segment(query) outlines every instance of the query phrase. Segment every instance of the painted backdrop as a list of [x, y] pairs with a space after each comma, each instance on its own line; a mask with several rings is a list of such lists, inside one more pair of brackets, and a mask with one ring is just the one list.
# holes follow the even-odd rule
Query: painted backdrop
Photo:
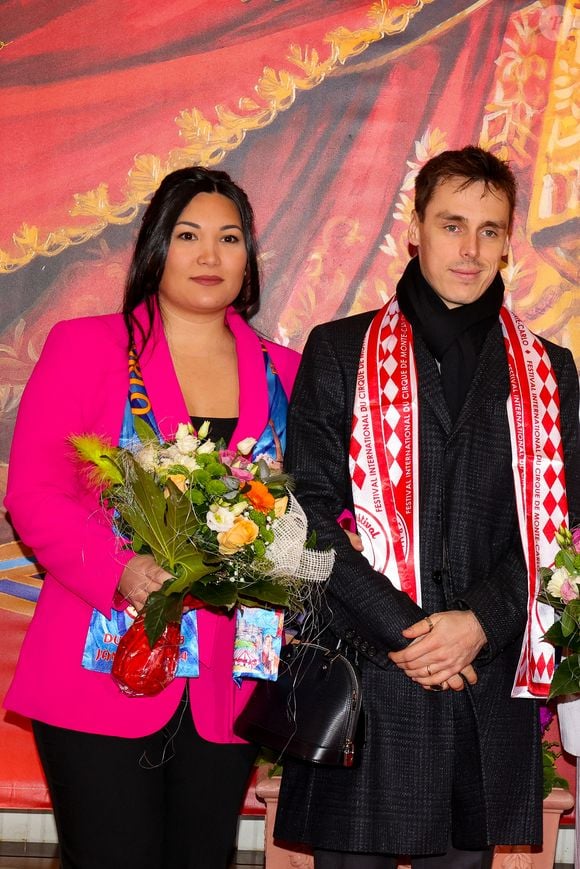
[[[480, 0], [380, 0], [372, 3], [349, 0], [172, 0], [152, 6], [148, 0], [4, 0], [0, 9], [0, 137], [2, 160], [0, 251], [0, 495], [4, 490], [11, 435], [20, 396], [51, 325], [60, 319], [118, 309], [129, 253], [143, 207], [166, 172], [193, 163], [222, 167], [247, 189], [257, 213], [265, 291], [256, 324], [266, 335], [300, 349], [313, 324], [381, 305], [391, 294], [407, 260], [406, 233], [412, 207], [413, 179], [422, 162], [443, 150], [478, 142], [511, 162], [520, 183], [518, 215], [505, 277], [508, 302], [534, 330], [571, 348], [580, 362], [578, 267], [579, 39], [580, 1]], [[1, 694], [42, 580], [37, 568], [14, 540], [9, 522], [0, 520], [0, 628], [4, 641]], [[20, 767], [8, 770], [15, 783], [4, 804], [18, 805], [27, 786], [32, 806], [46, 799]]]

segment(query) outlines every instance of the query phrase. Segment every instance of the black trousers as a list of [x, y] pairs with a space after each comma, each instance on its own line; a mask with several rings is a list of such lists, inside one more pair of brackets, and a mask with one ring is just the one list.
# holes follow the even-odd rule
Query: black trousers
[[[446, 854], [411, 858], [412, 869], [490, 869], [493, 857], [493, 847], [480, 851], [468, 851], [456, 849], [450, 845]], [[398, 858], [385, 855], [375, 855], [335, 852], [324, 850], [314, 850], [314, 869], [397, 869]]]
[[253, 745], [211, 743], [201, 738], [195, 729], [185, 696], [170, 722], [158, 733], [135, 739], [88, 734], [33, 722], [34, 735], [48, 783], [59, 839], [62, 869], [227, 869], [235, 841], [239, 811], [257, 750]]

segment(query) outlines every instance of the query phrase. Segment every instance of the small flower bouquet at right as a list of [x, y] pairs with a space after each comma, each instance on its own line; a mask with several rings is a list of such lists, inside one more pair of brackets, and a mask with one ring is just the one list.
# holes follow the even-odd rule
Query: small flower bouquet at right
[[559, 548], [552, 568], [540, 568], [541, 590], [538, 596], [539, 600], [552, 606], [560, 617], [546, 633], [544, 639], [562, 650], [563, 657], [556, 669], [550, 687], [549, 699], [559, 696], [580, 693], [580, 526], [570, 531], [563, 524], [555, 534]]

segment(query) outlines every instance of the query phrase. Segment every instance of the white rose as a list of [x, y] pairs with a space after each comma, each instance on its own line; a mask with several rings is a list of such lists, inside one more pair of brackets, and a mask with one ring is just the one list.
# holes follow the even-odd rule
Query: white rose
[[195, 436], [191, 435], [187, 435], [186, 437], [176, 440], [176, 445], [178, 449], [181, 454], [189, 454], [193, 453], [197, 450], [199, 442]]
[[175, 440], [179, 440], [191, 434], [191, 429], [190, 424], [186, 423], [179, 423], [178, 426], [175, 437]]
[[197, 452], [199, 454], [208, 454], [215, 451], [215, 444], [212, 440], [207, 440], [198, 447]]
[[211, 530], [218, 531], [227, 531], [231, 529], [234, 523], [235, 515], [227, 508], [213, 505], [208, 512], [206, 516], [206, 523]]
[[238, 452], [242, 455], [248, 455], [251, 451], [257, 442], [255, 438], [251, 437], [247, 437], [237, 443], [237, 448]]
[[561, 567], [556, 569], [555, 569], [547, 585], [547, 591], [553, 596], [561, 599], [561, 589], [565, 580], [569, 579], [569, 576], [565, 568]]

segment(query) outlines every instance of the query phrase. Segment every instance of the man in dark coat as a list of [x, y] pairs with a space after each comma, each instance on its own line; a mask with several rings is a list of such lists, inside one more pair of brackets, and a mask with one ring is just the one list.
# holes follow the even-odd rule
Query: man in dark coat
[[[321, 545], [333, 545], [337, 555], [320, 616], [323, 641], [352, 651], [361, 667], [366, 732], [354, 768], [326, 767], [285, 759], [275, 833], [278, 839], [313, 846], [317, 869], [375, 869], [395, 866], [397, 855], [410, 855], [414, 867], [489, 867], [495, 844], [542, 843], [542, 764], [537, 702], [532, 697], [546, 695], [551, 669], [550, 650], [539, 648], [534, 586], [541, 533], [553, 540], [553, 531], [564, 519], [572, 527], [580, 518], [578, 378], [571, 352], [536, 338], [503, 305], [502, 260], [507, 253], [515, 200], [515, 178], [506, 164], [480, 148], [445, 152], [427, 163], [418, 174], [409, 239], [418, 251], [397, 286], [396, 297], [384, 309], [315, 327], [307, 343], [290, 406], [287, 469], [296, 477], [298, 498]], [[335, 518], [354, 515], [365, 555], [350, 546]], [[535, 489], [525, 482], [529, 459], [537, 469]], [[557, 431], [553, 448], [546, 427]]]

